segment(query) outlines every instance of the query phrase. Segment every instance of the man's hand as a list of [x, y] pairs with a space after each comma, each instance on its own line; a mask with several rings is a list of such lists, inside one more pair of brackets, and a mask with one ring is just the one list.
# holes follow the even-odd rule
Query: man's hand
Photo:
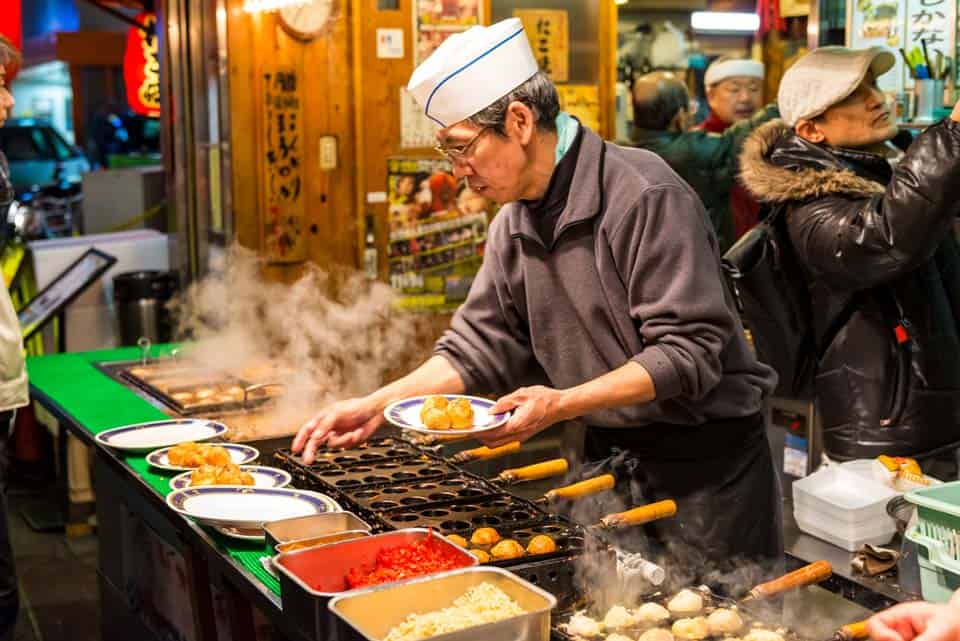
[[960, 638], [960, 603], [955, 595], [950, 604], [934, 604], [923, 602], [903, 603], [876, 615], [869, 620], [868, 627], [872, 641], [955, 641]]
[[297, 453], [303, 452], [302, 458], [304, 463], [310, 465], [314, 460], [317, 449], [325, 443], [332, 448], [353, 447], [366, 440], [383, 424], [384, 420], [381, 407], [368, 397], [363, 397], [336, 402], [321, 411], [301, 427], [292, 443], [292, 452]]
[[960, 122], [960, 100], [955, 105], [950, 116], [952, 120], [956, 122]]
[[513, 414], [504, 426], [476, 435], [487, 447], [497, 447], [513, 441], [525, 441], [555, 423], [572, 418], [563, 414], [561, 406], [562, 391], [542, 386], [535, 386], [520, 389], [499, 399], [490, 412], [499, 413], [513, 410]]

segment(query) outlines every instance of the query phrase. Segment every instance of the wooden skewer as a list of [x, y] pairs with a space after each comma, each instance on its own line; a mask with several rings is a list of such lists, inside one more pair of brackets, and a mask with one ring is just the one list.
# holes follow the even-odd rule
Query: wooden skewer
[[614, 488], [615, 482], [615, 476], [608, 474], [582, 481], [563, 487], [553, 489], [547, 492], [544, 496], [537, 500], [537, 502], [546, 503], [558, 500], [575, 500]]
[[610, 529], [639, 525], [674, 516], [677, 511], [677, 505], [672, 499], [665, 500], [639, 507], [623, 512], [608, 515], [602, 518], [600, 523], [590, 527]]
[[568, 462], [564, 459], [556, 459], [535, 464], [520, 468], [510, 469], [502, 471], [493, 481], [508, 484], [526, 481], [538, 480], [564, 474], [568, 471]]
[[758, 585], [751, 590], [745, 600], [762, 599], [773, 597], [797, 588], [822, 582], [832, 575], [832, 566], [826, 560], [820, 560], [789, 573], [777, 579]]

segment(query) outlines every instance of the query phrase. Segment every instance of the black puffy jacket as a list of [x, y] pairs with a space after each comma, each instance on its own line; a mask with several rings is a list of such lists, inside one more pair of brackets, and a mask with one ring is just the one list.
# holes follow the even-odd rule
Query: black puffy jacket
[[960, 125], [947, 119], [919, 135], [893, 170], [885, 157], [867, 152], [814, 145], [797, 136], [779, 120], [757, 130], [745, 146], [741, 161], [743, 183], [762, 203], [788, 205], [787, 227], [793, 246], [807, 276], [821, 356], [815, 385], [827, 454], [839, 459], [873, 457], [881, 454], [922, 456], [960, 445], [960, 249], [952, 231], [960, 209]]

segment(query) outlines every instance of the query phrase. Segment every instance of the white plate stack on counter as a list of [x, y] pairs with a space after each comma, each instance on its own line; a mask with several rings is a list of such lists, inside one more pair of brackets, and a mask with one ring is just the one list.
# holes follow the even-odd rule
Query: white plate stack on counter
[[896, 523], [886, 510], [886, 503], [903, 492], [896, 490], [882, 472], [882, 465], [876, 460], [857, 460], [841, 464], [828, 465], [793, 483], [794, 516], [800, 530], [851, 552], [859, 550], [864, 544], [883, 545], [890, 543], [897, 531]]

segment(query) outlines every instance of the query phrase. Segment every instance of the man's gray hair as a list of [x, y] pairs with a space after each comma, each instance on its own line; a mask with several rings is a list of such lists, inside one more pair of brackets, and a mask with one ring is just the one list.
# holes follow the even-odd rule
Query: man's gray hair
[[559, 98], [555, 85], [544, 72], [538, 71], [532, 77], [503, 97], [469, 118], [468, 122], [477, 126], [489, 128], [501, 135], [505, 135], [505, 124], [508, 107], [514, 101], [523, 103], [534, 112], [538, 129], [551, 132], [556, 131], [556, 118], [560, 110]]

